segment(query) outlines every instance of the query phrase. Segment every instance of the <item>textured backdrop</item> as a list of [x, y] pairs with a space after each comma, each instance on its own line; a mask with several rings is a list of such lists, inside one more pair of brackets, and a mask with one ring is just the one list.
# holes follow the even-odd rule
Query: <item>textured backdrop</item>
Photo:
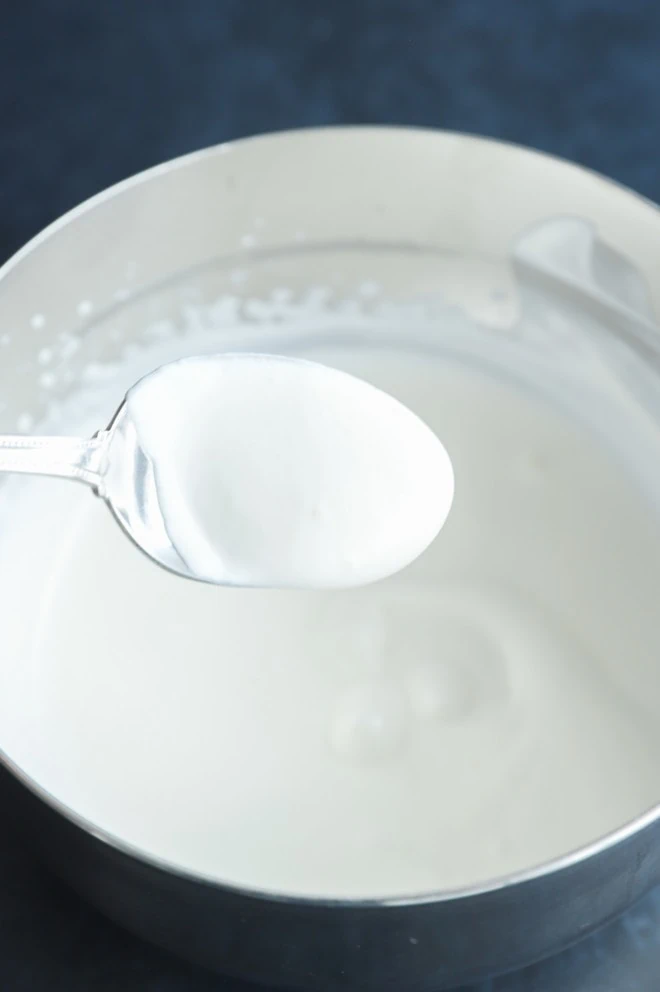
[[4, 257], [60, 213], [104, 187], [150, 165], [192, 149], [255, 132], [314, 124], [396, 122], [470, 131], [524, 143], [585, 163], [660, 201], [660, 4], [655, 0], [333, 0], [32, 0], [24, 5], [4, 0], [0, 22], [0, 257]]

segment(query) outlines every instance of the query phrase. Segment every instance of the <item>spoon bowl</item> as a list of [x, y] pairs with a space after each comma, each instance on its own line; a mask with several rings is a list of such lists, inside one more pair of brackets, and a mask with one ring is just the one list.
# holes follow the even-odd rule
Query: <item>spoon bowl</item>
[[126, 400], [123, 400], [108, 429], [96, 435], [103, 467], [102, 477], [94, 487], [97, 494], [105, 501], [115, 518], [138, 549], [163, 567], [183, 577], [200, 581], [210, 581], [191, 570], [173, 545], [166, 528], [159, 500], [154, 465], [140, 444], [135, 424], [130, 414]]

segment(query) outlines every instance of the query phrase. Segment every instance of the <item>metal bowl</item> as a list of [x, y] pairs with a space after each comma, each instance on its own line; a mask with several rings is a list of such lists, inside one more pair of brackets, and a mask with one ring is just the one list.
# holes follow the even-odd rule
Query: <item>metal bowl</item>
[[[196, 153], [130, 179], [69, 213], [26, 246], [0, 271], [1, 430], [27, 430], [61, 388], [64, 394], [86, 363], [110, 356], [136, 337], [145, 323], [171, 319], [192, 297], [210, 299], [229, 286], [240, 295], [247, 278], [252, 300], [276, 292], [285, 271], [302, 293], [313, 292], [331, 257], [352, 255], [351, 279], [363, 280], [358, 257], [373, 250], [391, 259], [395, 295], [398, 258], [405, 256], [414, 272], [415, 260], [430, 255], [447, 265], [446, 291], [470, 299], [475, 290], [508, 278], [511, 237], [552, 215], [578, 215], [592, 222], [606, 241], [632, 260], [654, 289], [656, 313], [660, 300], [660, 215], [650, 203], [583, 169], [516, 147], [460, 135], [388, 128], [317, 129], [262, 137]], [[8, 753], [0, 752], [0, 779], [4, 816], [18, 826], [53, 870], [110, 917], [145, 938], [218, 971], [275, 986], [314, 990], [437, 990], [516, 968], [558, 951], [618, 915], [660, 878], [660, 807], [581, 850], [546, 865], [470, 889], [392, 900], [369, 901], [296, 898], [238, 889], [184, 871], [129, 846], [79, 816], [25, 774]], [[45, 385], [39, 359], [46, 349], [56, 357], [59, 376]], [[450, 276], [456, 258], [470, 261], [458, 282]], [[421, 276], [414, 291], [423, 297], [429, 286]], [[283, 313], [283, 333], [297, 334]]]

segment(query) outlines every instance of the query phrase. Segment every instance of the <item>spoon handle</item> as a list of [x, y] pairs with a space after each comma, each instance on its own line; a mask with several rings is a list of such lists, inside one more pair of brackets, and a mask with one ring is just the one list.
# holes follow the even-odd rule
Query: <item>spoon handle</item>
[[90, 439], [48, 436], [0, 435], [0, 472], [55, 476], [82, 481], [97, 489], [101, 483], [105, 465], [105, 448], [104, 441], [108, 434], [104, 431]]

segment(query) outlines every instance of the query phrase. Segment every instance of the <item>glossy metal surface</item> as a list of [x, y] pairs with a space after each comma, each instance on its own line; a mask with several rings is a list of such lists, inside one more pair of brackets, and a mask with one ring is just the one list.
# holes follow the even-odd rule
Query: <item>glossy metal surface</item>
[[[251, 221], [259, 217], [263, 249], [273, 252], [292, 248], [303, 235], [312, 250], [318, 244], [404, 243], [498, 259], [504, 258], [513, 235], [549, 216], [573, 213], [585, 217], [646, 276], [659, 307], [660, 217], [651, 204], [585, 171], [520, 149], [456, 135], [371, 128], [275, 135], [201, 153], [152, 171], [83, 206], [28, 245], [0, 274], [0, 326], [19, 329], [3, 359], [12, 376], [0, 376], [0, 390], [7, 405], [0, 426], [9, 433], [23, 410], [41, 413], [30, 357], [64, 328], [85, 339], [89, 361], [98, 345], [87, 324], [74, 318], [81, 291], [103, 315], [112, 316], [129, 279], [133, 298], [182, 271], [220, 259], [237, 259], [236, 266], [251, 264]], [[385, 903], [329, 902], [280, 898], [230, 889], [210, 879], [189, 876], [126, 847], [60, 804], [5, 756], [0, 765], [3, 813], [33, 844], [54, 870], [108, 915], [146, 938], [219, 971], [290, 989], [431, 992], [518, 967], [559, 950], [617, 915], [660, 878], [660, 826], [658, 809], [586, 849], [537, 870], [477, 889]], [[47, 310], [47, 322], [28, 330], [35, 309]], [[85, 271], [84, 288], [70, 276]], [[136, 323], [124, 330], [128, 339], [138, 332]]]
[[158, 498], [153, 465], [140, 446], [132, 419], [128, 416], [126, 403], [122, 403], [109, 427], [90, 438], [8, 435], [0, 436], [0, 473], [17, 473], [58, 477], [85, 483], [106, 503], [116, 519], [136, 546], [157, 564], [186, 578], [197, 579], [172, 544], [163, 519]]
[[373, 992], [433, 992], [521, 966], [564, 947], [620, 913], [660, 877], [660, 825], [655, 821], [587, 858], [518, 883], [461, 896], [389, 904], [327, 903], [262, 897], [209, 884], [136, 858], [81, 827], [40, 801], [5, 769], [0, 775], [5, 808], [50, 866], [110, 917], [145, 938], [211, 968], [276, 987], [334, 992], [342, 988]]

